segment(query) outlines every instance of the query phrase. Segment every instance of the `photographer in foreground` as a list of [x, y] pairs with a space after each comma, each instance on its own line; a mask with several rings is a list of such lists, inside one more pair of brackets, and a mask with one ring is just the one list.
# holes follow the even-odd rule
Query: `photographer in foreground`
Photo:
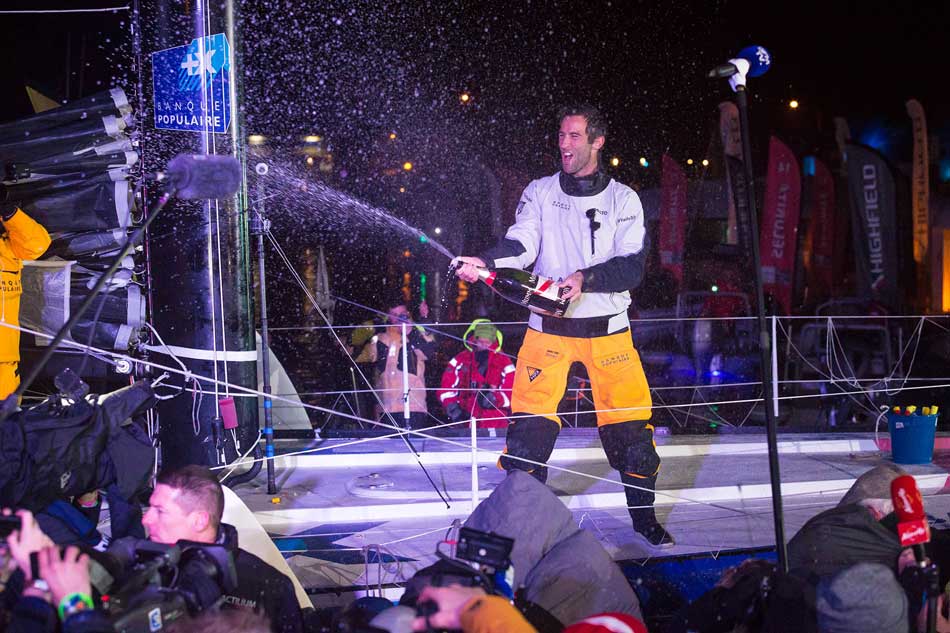
[[156, 543], [172, 545], [180, 541], [222, 545], [232, 553], [237, 574], [237, 589], [225, 596], [225, 606], [263, 611], [269, 617], [274, 633], [297, 633], [303, 630], [302, 614], [290, 579], [258, 557], [239, 548], [235, 528], [221, 522], [224, 508], [224, 497], [221, 485], [213, 473], [206, 468], [198, 466], [187, 466], [177, 470], [160, 473], [143, 519], [149, 540]]
[[[6, 539], [2, 570], [4, 585], [2, 597], [6, 633], [35, 633], [61, 631], [65, 633], [110, 633], [114, 630], [106, 614], [93, 606], [88, 557], [72, 546], [61, 551], [40, 529], [29, 511], [21, 510], [16, 513], [21, 523], [19, 529], [14, 529]], [[62, 620], [62, 629], [57, 628], [57, 620]], [[11, 512], [4, 509], [3, 514], [9, 518]]]

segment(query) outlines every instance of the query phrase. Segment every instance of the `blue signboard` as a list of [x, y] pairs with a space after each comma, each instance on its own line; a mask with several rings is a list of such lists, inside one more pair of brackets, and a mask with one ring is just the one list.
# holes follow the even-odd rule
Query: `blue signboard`
[[226, 133], [229, 127], [231, 118], [230, 89], [230, 48], [225, 34], [220, 33], [195, 39], [188, 45], [158, 51], [152, 54], [155, 124], [156, 129], [202, 132]]

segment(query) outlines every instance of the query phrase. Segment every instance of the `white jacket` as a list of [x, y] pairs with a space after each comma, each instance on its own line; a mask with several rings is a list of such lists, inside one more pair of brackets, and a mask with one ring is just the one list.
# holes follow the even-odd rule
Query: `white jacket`
[[[491, 252], [495, 253], [493, 264], [496, 268], [526, 268], [534, 262], [533, 272], [560, 281], [579, 269], [585, 274], [584, 292], [572, 302], [564, 317], [568, 319], [611, 316], [609, 330], [614, 333], [630, 326], [626, 312], [631, 302], [629, 289], [639, 284], [646, 253], [646, 240], [643, 209], [637, 194], [630, 188], [611, 179], [604, 190], [592, 195], [569, 195], [561, 188], [560, 173], [531, 182], [526, 188], [518, 205], [515, 224], [510, 227], [502, 244]], [[540, 315], [532, 314], [529, 326], [542, 332]], [[599, 227], [591, 234], [590, 209]]]

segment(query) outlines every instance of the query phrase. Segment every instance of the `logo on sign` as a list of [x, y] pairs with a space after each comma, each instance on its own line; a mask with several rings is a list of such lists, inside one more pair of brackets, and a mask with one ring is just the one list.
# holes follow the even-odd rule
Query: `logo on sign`
[[160, 608], [154, 608], [148, 612], [149, 628], [150, 631], [153, 632], [161, 630], [163, 626], [161, 610]]
[[156, 52], [152, 54], [155, 121], [156, 129], [203, 132], [226, 133], [229, 127], [231, 115], [230, 90], [230, 47], [225, 34], [221, 33], [194, 39], [190, 44]]

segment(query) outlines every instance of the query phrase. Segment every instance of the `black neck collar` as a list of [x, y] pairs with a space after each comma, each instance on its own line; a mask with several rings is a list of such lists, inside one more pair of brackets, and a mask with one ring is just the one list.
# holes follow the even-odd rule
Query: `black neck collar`
[[560, 185], [565, 194], [572, 196], [584, 197], [597, 195], [605, 190], [610, 181], [610, 177], [599, 170], [588, 176], [580, 177], [575, 177], [565, 173], [563, 171], [559, 173], [559, 179]]

